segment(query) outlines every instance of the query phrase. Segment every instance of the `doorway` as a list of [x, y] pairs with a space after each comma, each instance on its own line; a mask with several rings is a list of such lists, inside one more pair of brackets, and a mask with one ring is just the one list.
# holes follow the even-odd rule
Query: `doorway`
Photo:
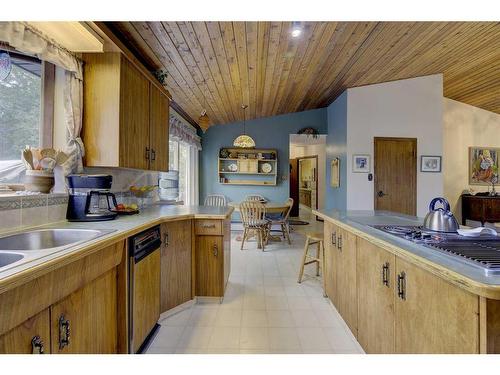
[[417, 138], [402, 138], [374, 137], [374, 204], [375, 210], [386, 210], [416, 216], [416, 201], [417, 193], [416, 189], [417, 167]]

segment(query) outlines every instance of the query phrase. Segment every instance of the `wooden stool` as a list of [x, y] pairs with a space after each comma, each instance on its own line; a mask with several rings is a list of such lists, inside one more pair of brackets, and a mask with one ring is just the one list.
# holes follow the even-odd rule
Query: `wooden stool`
[[[307, 235], [300, 270], [299, 272], [298, 283], [301, 283], [302, 281], [304, 270], [305, 265], [316, 263], [316, 275], [320, 277], [320, 266], [321, 268], [321, 273], [323, 280], [323, 294], [326, 298], [325, 289], [325, 279], [324, 258], [324, 254], [323, 233], [311, 233]], [[309, 255], [309, 246], [313, 245], [315, 244], [317, 245], [316, 250], [316, 256]]]

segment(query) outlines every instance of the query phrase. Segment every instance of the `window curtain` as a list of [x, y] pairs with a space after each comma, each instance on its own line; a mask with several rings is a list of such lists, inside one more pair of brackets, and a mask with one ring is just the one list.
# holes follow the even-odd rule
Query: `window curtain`
[[170, 115], [169, 124], [169, 132], [170, 136], [175, 140], [184, 142], [190, 145], [195, 147], [197, 150], [201, 150], [201, 142], [200, 137], [196, 134], [196, 130], [174, 111], [172, 110]]
[[69, 156], [69, 161], [62, 167], [65, 175], [74, 172], [79, 172], [83, 171], [82, 158], [84, 155], [84, 146], [80, 135], [82, 127], [83, 81], [83, 65], [81, 61], [74, 56], [71, 52], [67, 50], [35, 28], [25, 22], [0, 22], [0, 41], [6, 42], [12, 47], [21, 52], [37, 56], [41, 60], [47, 61], [61, 67], [66, 70], [66, 78], [64, 91], [65, 95], [65, 101], [64, 103], [66, 126], [69, 136], [68, 142], [65, 151]]

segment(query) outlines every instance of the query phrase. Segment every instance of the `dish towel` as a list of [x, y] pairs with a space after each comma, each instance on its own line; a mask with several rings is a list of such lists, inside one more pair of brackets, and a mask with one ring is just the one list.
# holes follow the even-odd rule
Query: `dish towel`
[[458, 229], [457, 231], [459, 235], [467, 237], [478, 237], [482, 235], [495, 236], [499, 235], [498, 234], [496, 230], [492, 228], [482, 227], [476, 227], [478, 228], [468, 229]]

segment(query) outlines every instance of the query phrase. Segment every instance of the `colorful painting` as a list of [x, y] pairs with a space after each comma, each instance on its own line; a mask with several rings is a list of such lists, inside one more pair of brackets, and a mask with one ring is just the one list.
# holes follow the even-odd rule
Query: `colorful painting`
[[476, 147], [469, 147], [469, 184], [489, 185], [498, 183], [499, 163], [499, 156], [500, 148]]

